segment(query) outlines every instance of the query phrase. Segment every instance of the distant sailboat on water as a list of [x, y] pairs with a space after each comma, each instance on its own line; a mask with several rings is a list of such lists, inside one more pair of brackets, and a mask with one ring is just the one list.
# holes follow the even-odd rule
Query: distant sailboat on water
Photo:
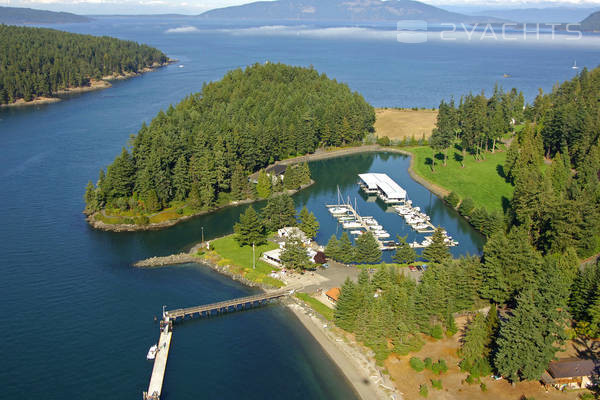
[[579, 68], [576, 63], [576, 60], [574, 60], [573, 66], [571, 68], [575, 70], [579, 69]]

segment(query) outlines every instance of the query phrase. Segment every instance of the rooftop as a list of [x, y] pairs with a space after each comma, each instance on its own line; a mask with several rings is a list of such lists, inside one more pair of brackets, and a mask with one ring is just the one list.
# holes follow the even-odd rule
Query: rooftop
[[597, 373], [597, 365], [595, 360], [591, 359], [570, 358], [551, 362], [549, 366], [548, 371], [553, 378], [566, 378], [573, 377], [590, 376]]
[[401, 187], [393, 180], [386, 174], [378, 173], [368, 173], [364, 174], [359, 174], [359, 177], [366, 186], [370, 189], [377, 189], [381, 191], [387, 198], [394, 199], [405, 199], [407, 194], [405, 190]]
[[335, 287], [333, 288], [332, 288], [325, 293], [326, 295], [335, 301], [336, 301], [339, 299], [340, 293], [341, 293], [340, 288]]

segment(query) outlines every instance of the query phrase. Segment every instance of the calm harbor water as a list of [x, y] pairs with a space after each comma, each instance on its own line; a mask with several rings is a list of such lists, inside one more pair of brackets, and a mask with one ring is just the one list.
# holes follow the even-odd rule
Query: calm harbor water
[[[128, 399], [140, 396], [148, 381], [151, 366], [144, 358], [148, 347], [157, 339], [157, 326], [153, 320], [163, 305], [174, 307], [194, 305], [247, 294], [252, 291], [197, 265], [148, 270], [133, 269], [130, 264], [138, 259], [181, 251], [199, 240], [203, 226], [208, 239], [228, 233], [244, 207], [231, 208], [184, 223], [164, 231], [117, 234], [94, 231], [87, 226], [82, 215], [84, 187], [88, 180], [95, 180], [99, 169], [110, 163], [143, 121], [149, 121], [158, 111], [201, 88], [202, 82], [218, 79], [229, 69], [267, 60], [314, 66], [362, 93], [375, 106], [436, 106], [442, 97], [490, 88], [505, 71], [515, 77], [502, 83], [520, 86], [530, 99], [539, 86], [549, 90], [554, 82], [573, 76], [570, 66], [575, 58], [580, 66], [596, 66], [598, 52], [590, 48], [463, 46], [434, 43], [413, 47], [388, 40], [322, 36], [266, 35], [234, 27], [203, 26], [189, 18], [99, 18], [91, 23], [58, 27], [75, 32], [109, 35], [148, 43], [179, 59], [179, 63], [128, 81], [116, 82], [110, 90], [71, 96], [70, 100], [46, 106], [0, 110], [0, 185], [2, 193], [0, 212], [0, 311], [4, 317], [0, 379], [4, 384], [0, 398], [91, 399], [97, 398]], [[216, 398], [222, 399], [313, 398], [349, 399], [354, 397], [339, 371], [284, 308], [275, 306], [177, 326], [165, 382], [165, 399]], [[295, 196], [298, 208], [306, 204], [322, 222], [318, 242], [325, 243], [339, 228], [324, 206], [336, 200], [336, 187], [356, 201], [361, 214], [375, 216], [391, 233], [412, 235], [398, 215], [386, 213], [379, 203], [368, 202], [359, 194], [355, 175], [362, 172], [386, 172], [407, 190], [412, 199], [462, 244], [453, 250], [454, 254], [479, 253], [483, 241], [465, 222], [406, 174], [408, 159], [399, 155], [367, 154], [310, 163], [317, 184]], [[169, 29], [194, 25], [187, 33], [168, 33]]]

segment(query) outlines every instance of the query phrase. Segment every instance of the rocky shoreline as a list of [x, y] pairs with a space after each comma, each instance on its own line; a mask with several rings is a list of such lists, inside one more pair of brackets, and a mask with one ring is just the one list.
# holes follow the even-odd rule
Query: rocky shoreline
[[196, 255], [199, 249], [202, 248], [202, 243], [195, 245], [188, 253], [182, 253], [160, 257], [153, 257], [139, 261], [133, 264], [134, 267], [143, 268], [155, 268], [173, 265], [192, 263], [196, 263], [208, 267], [216, 272], [228, 277], [249, 287], [255, 287], [264, 290], [269, 289], [273, 289], [273, 287], [248, 280], [242, 275], [231, 272], [230, 265], [218, 265], [218, 263], [213, 260]]

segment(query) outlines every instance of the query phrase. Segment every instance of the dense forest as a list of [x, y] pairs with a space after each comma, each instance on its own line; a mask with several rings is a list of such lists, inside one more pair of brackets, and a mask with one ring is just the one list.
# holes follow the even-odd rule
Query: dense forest
[[[447, 256], [427, 257], [432, 262], [418, 283], [406, 278], [395, 270], [382, 268], [372, 276], [363, 272], [357, 283], [346, 281], [335, 311], [336, 324], [356, 334], [358, 338], [375, 350], [378, 359], [383, 361], [391, 351], [405, 353], [422, 346], [421, 333], [440, 338], [446, 333], [456, 334], [453, 315], [459, 312], [473, 311], [491, 303], [488, 314], [475, 313], [461, 340], [462, 369], [470, 374], [469, 383], [494, 372], [512, 381], [538, 380], [567, 338], [600, 338], [600, 265], [597, 260], [581, 264], [581, 259], [600, 251], [600, 178], [599, 122], [600, 68], [590, 72], [584, 70], [577, 77], [554, 88], [553, 93], [539, 95], [533, 104], [525, 107], [516, 91], [506, 94], [497, 89], [491, 99], [482, 95], [465, 97], [458, 106], [443, 101], [432, 145], [441, 152], [451, 146], [457, 146], [482, 159], [494, 148], [494, 141], [513, 130], [514, 124], [521, 123], [522, 128], [514, 134], [506, 156], [505, 175], [514, 185], [514, 195], [502, 219], [496, 219], [483, 250], [483, 256], [454, 260]], [[494, 102], [503, 112], [494, 113]]]
[[[107, 169], [106, 173], [102, 171], [96, 186], [89, 184], [86, 194], [87, 212], [92, 213], [104, 208], [115, 208], [143, 213], [159, 211], [175, 202], [183, 202], [197, 209], [209, 209], [224, 199], [237, 200], [250, 198], [247, 176], [277, 160], [312, 152], [319, 147], [360, 142], [368, 131], [372, 131], [375, 117], [373, 108], [357, 93], [313, 69], [268, 63], [230, 71], [222, 80], [204, 85], [201, 92], [189, 96], [176, 106], [160, 112], [148, 126], [144, 125], [131, 141], [131, 150], [124, 150]], [[283, 184], [287, 189], [302, 183], [302, 179], [289, 179], [289, 170]], [[307, 176], [301, 170], [296, 176]]]
[[99, 79], [105, 76], [139, 72], [146, 68], [158, 66], [168, 61], [167, 57], [157, 49], [130, 41], [125, 41], [113, 38], [76, 34], [48, 29], [0, 25], [0, 104], [8, 104], [20, 99], [28, 101], [40, 96], [50, 97], [59, 91], [69, 88], [89, 86], [91, 79]]

